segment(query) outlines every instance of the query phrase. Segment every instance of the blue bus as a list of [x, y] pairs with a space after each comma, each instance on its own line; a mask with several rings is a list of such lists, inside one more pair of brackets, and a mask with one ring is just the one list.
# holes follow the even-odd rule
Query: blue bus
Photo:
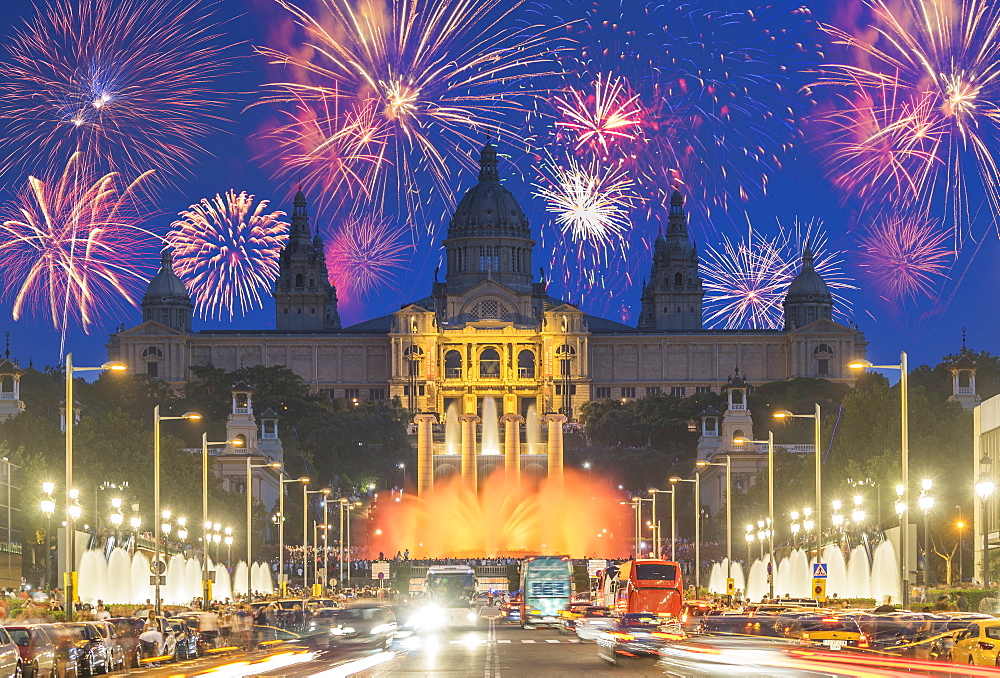
[[520, 623], [522, 628], [533, 628], [537, 626], [559, 626], [561, 622], [560, 612], [568, 607], [573, 591], [573, 567], [569, 556], [529, 556], [522, 561], [521, 574], [523, 592], [520, 609]]

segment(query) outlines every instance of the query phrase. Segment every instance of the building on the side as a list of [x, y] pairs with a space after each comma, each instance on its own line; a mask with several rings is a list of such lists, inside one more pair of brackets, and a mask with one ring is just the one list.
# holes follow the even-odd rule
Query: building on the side
[[[336, 290], [327, 282], [320, 238], [310, 236], [306, 198], [301, 191], [294, 197], [292, 234], [280, 259], [274, 328], [248, 331], [190, 329], [190, 298], [171, 269], [169, 252], [143, 300], [143, 323], [114, 333], [107, 344], [110, 357], [181, 388], [192, 378], [192, 367], [206, 364], [229, 370], [255, 365], [289, 367], [314, 391], [335, 398], [382, 400], [397, 396], [414, 411], [437, 413], [438, 422], [465, 415], [520, 416], [526, 453], [546, 444], [541, 434], [543, 415], [554, 412], [575, 420], [584, 402], [611, 398], [629, 400], [660, 392], [683, 396], [726, 389], [735, 367], [749, 384], [809, 376], [853, 384], [847, 362], [865, 356], [866, 340], [859, 330], [832, 321], [833, 299], [806, 249], [801, 270], [784, 302], [785, 327], [771, 330], [712, 330], [702, 328], [703, 285], [698, 272], [698, 251], [689, 234], [683, 196], [673, 192], [666, 232], [656, 240], [637, 327], [592, 315], [548, 294], [546, 280], [531, 273], [535, 239], [518, 201], [503, 185], [497, 152], [489, 142], [481, 151], [478, 179], [459, 201], [444, 239], [446, 276], [432, 284], [429, 294], [388, 315], [341, 328], [336, 308]], [[449, 463], [441, 466], [441, 475], [456, 467]]]
[[973, 525], [974, 565], [973, 578], [983, 583], [983, 566], [984, 548], [988, 548], [990, 560], [1000, 557], [1000, 520], [998, 516], [998, 491], [1000, 480], [1000, 394], [984, 401], [973, 409], [973, 455], [967, 462], [971, 464], [975, 491], [978, 496], [974, 504]]

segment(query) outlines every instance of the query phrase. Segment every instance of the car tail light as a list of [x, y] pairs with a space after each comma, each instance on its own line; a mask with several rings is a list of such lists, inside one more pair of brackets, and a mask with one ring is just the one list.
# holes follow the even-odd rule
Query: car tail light
[[858, 642], [858, 647], [861, 648], [866, 649], [869, 647], [869, 643], [868, 639], [866, 635], [862, 633], [859, 637]]
[[810, 634], [807, 632], [803, 632], [801, 638], [803, 640], [810, 640]]
[[624, 633], [613, 633], [612, 635], [617, 639], [621, 641], [630, 641], [634, 640], [634, 636], [632, 634]]
[[679, 620], [683, 623], [686, 623], [688, 620], [688, 615], [686, 612], [681, 615], [681, 620]]
[[990, 650], [994, 649], [994, 644], [989, 643], [980, 641], [978, 645], [981, 650]]

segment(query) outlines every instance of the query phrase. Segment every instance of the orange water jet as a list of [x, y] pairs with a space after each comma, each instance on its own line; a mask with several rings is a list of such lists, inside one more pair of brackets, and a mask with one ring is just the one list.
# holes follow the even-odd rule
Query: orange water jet
[[397, 552], [409, 551], [411, 559], [517, 556], [527, 554], [555, 554], [575, 557], [621, 558], [627, 555], [633, 532], [631, 507], [620, 505], [621, 493], [608, 487], [606, 481], [567, 469], [562, 483], [543, 479], [535, 482], [523, 477], [521, 485], [507, 480], [501, 469], [481, 482], [479, 494], [464, 491], [458, 475], [437, 483], [434, 489], [420, 497], [408, 493], [401, 501], [379, 505], [373, 513], [369, 529], [371, 537], [368, 557], [375, 557], [381, 552], [390, 557]]

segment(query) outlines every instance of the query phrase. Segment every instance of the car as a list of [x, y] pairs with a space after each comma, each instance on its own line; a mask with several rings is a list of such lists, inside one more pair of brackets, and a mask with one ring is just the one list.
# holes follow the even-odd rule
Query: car
[[803, 678], [807, 676], [831, 676], [829, 672], [808, 673], [798, 666], [788, 667], [788, 651], [796, 646], [791, 641], [773, 638], [748, 638], [723, 635], [719, 636], [700, 636], [666, 644], [661, 649], [657, 667], [663, 670], [665, 675], [677, 678], [732, 676], [761, 676], [789, 678]]
[[170, 632], [174, 639], [173, 645], [174, 649], [173, 655], [175, 660], [184, 660], [196, 658], [200, 655], [199, 646], [199, 633], [189, 625], [186, 620], [180, 617], [170, 617], [165, 620]]
[[329, 629], [332, 646], [366, 646], [370, 648], [383, 648], [388, 650], [391, 646], [397, 625], [395, 617], [391, 610], [383, 606], [363, 604], [357, 604], [337, 611], [329, 620]]
[[576, 601], [570, 603], [565, 609], [560, 611], [560, 632], [569, 633], [573, 633], [575, 620], [579, 618], [587, 608], [593, 607], [593, 603], [589, 601]]
[[774, 625], [779, 635], [805, 643], [821, 645], [831, 650], [841, 650], [848, 647], [863, 649], [869, 649], [869, 639], [862, 631], [857, 620], [849, 615], [817, 615], [813, 613], [808, 615], [780, 616]]
[[687, 632], [692, 632], [697, 630], [701, 622], [701, 618], [714, 609], [713, 605], [710, 601], [700, 600], [690, 600], [683, 603], [678, 617], [683, 629]]
[[[128, 617], [120, 617], [107, 620], [114, 626], [118, 635], [118, 642], [122, 646], [127, 665], [138, 669], [142, 664], [142, 654], [138, 639], [150, 618]], [[153, 618], [164, 639], [163, 645], [160, 649], [161, 656], [173, 659], [177, 659], [177, 637], [167, 619], [161, 616]]]
[[88, 677], [106, 673], [111, 669], [111, 662], [108, 649], [103, 636], [93, 623], [83, 622], [75, 622], [60, 625], [69, 639], [79, 649], [78, 670], [80, 674]]
[[608, 630], [617, 623], [617, 618], [613, 616], [611, 608], [604, 606], [589, 606], [575, 621], [573, 628], [577, 636], [583, 641], [595, 641], [600, 633]]
[[60, 675], [60, 654], [55, 640], [46, 633], [43, 625], [21, 625], [4, 627], [19, 650], [23, 678], [54, 677]]
[[986, 666], [1000, 666], [1000, 619], [973, 621], [963, 630], [957, 632], [954, 637], [954, 644], [951, 650], [951, 659], [952, 663]]
[[661, 648], [666, 642], [682, 639], [685, 635], [678, 620], [671, 615], [652, 613], [628, 613], [616, 618], [616, 623], [597, 635], [598, 656], [608, 662], [614, 664], [624, 657], [634, 658], [641, 657], [659, 656]]
[[109, 670], [117, 670], [126, 668], [127, 649], [128, 643], [121, 639], [114, 624], [106, 621], [89, 622], [101, 633], [108, 651], [109, 665]]

